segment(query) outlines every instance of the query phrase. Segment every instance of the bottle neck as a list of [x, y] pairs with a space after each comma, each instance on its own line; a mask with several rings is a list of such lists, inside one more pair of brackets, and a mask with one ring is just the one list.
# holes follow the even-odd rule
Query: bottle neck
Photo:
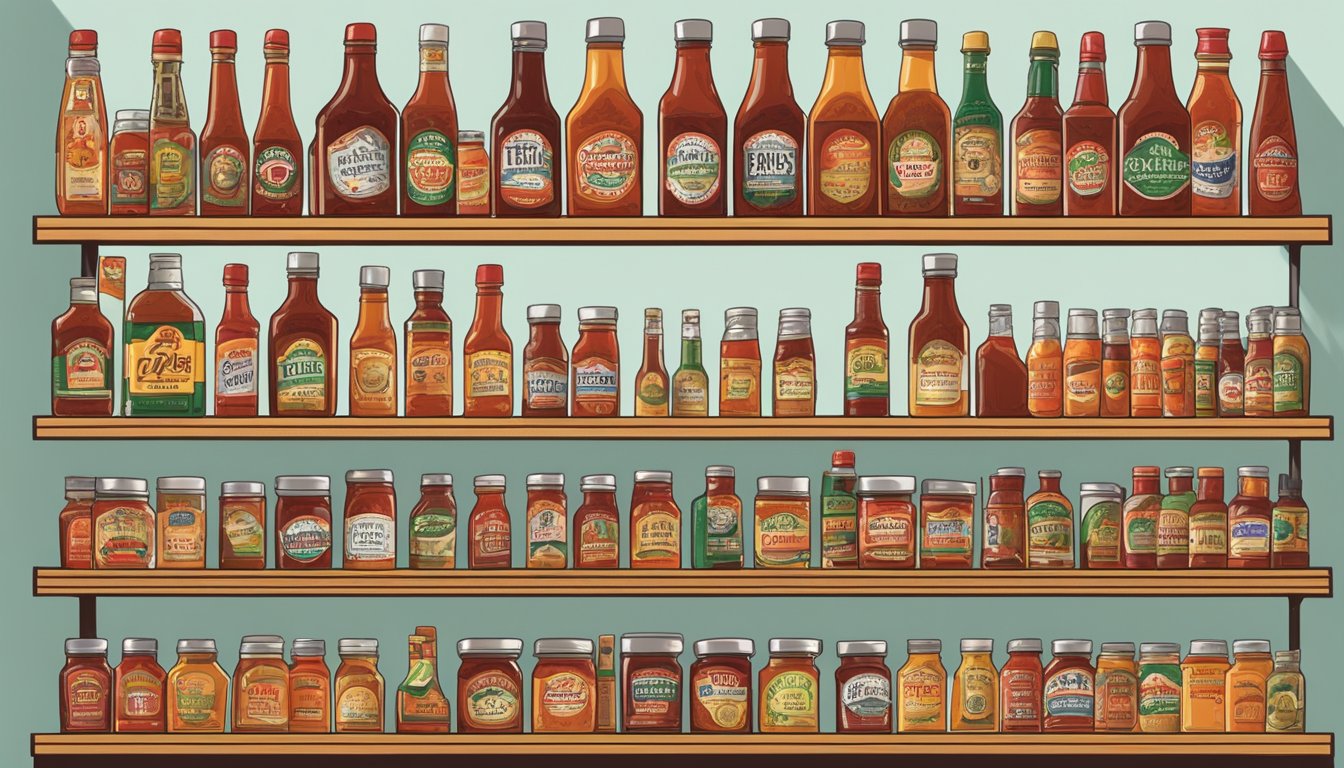
[[754, 44], [754, 55], [752, 72], [748, 89], [748, 94], [756, 94], [773, 89], [792, 96], [792, 89], [788, 69], [788, 41], [759, 41]]
[[661, 329], [651, 330], [646, 328], [644, 336], [644, 357], [646, 364], [651, 364], [662, 360], [662, 348], [663, 338]]
[[449, 95], [449, 88], [447, 46], [442, 44], [429, 44], [421, 43], [419, 51], [419, 76], [416, 95], [426, 95], [432, 92], [437, 92], [440, 97]]
[[1012, 319], [1011, 314], [997, 315], [991, 314], [989, 317], [989, 337], [1005, 337], [1011, 340], [1013, 336]]
[[669, 92], [676, 95], [691, 93], [711, 93], [714, 88], [712, 78], [710, 60], [710, 43], [697, 41], [677, 44], [674, 70]]
[[1286, 75], [1286, 60], [1261, 60], [1261, 74], [1262, 78], [1269, 77], [1281, 77]]
[[867, 95], [868, 91], [863, 65], [861, 46], [830, 46], [828, 50], [827, 63], [821, 93], [830, 93], [844, 91], [858, 92]]
[[955, 279], [950, 276], [928, 276], [924, 278], [923, 305], [925, 310], [937, 305], [944, 307], [955, 307], [956, 303], [954, 285]]
[[1175, 96], [1173, 78], [1171, 68], [1170, 49], [1169, 45], [1143, 45], [1139, 47], [1134, 84], [1129, 98], [1133, 99], [1143, 90], [1147, 90], [1151, 93], [1163, 93]]
[[1198, 490], [1197, 496], [1199, 500], [1211, 500], [1222, 501], [1224, 498], [1224, 478], [1220, 476], [1216, 477], [1199, 477]]
[[1027, 93], [1028, 98], [1036, 97], [1054, 99], [1058, 99], [1058, 79], [1057, 58], [1050, 57], [1032, 58], [1030, 66]]
[[347, 43], [345, 51], [342, 91], [361, 90], [367, 91], [376, 89], [380, 90], [376, 70], [376, 46], [369, 44], [351, 44]]
[[389, 315], [388, 302], [388, 293], [386, 288], [377, 288], [363, 287], [361, 291], [359, 302], [361, 320], [366, 316], [375, 319], [381, 318], [385, 320]]
[[475, 307], [475, 325], [480, 326], [487, 324], [498, 328], [502, 321], [502, 291], [499, 285], [478, 285]]
[[1152, 495], [1159, 493], [1159, 481], [1157, 477], [1147, 476], [1133, 476], [1133, 495]]
[[434, 309], [440, 309], [442, 304], [443, 291], [429, 290], [416, 290], [415, 297], [416, 308], [421, 310]]
[[587, 48], [585, 81], [583, 91], [589, 92], [606, 87], [624, 91], [626, 87], [623, 66], [623, 48], [621, 43], [590, 43]]
[[972, 51], [964, 54], [963, 71], [963, 101], [972, 96], [979, 97], [984, 97], [988, 95], [987, 80], [987, 66], [988, 52]]
[[681, 363], [682, 367], [702, 367], [702, 343], [700, 338], [683, 338], [681, 344]]
[[559, 322], [542, 321], [544, 322], [531, 322], [529, 330], [529, 341], [539, 343], [546, 337], [558, 335]]
[[291, 274], [288, 278], [288, 285], [289, 289], [288, 300], [307, 300], [317, 304], [317, 276], [309, 274]]
[[213, 52], [212, 58], [209, 106], [211, 120], [226, 119], [241, 122], [240, 103], [236, 82], [234, 52]]
[[735, 494], [735, 477], [727, 476], [706, 476], [706, 494], [720, 494], [731, 495]]
[[1040, 487], [1040, 492], [1060, 494], [1061, 477], [1039, 477]]
[[919, 48], [906, 48], [903, 53], [900, 72], [899, 92], [903, 93], [911, 91], [930, 91], [937, 92], [934, 65], [934, 49], [922, 47]]
[[526, 100], [537, 103], [550, 103], [546, 80], [544, 51], [533, 49], [514, 49], [512, 60], [512, 89], [511, 96], [513, 100]]
[[1268, 479], [1261, 477], [1239, 477], [1239, 483], [1240, 495], [1260, 498], [1268, 498]]
[[882, 316], [880, 301], [880, 286], [857, 285], [855, 296], [855, 320], [863, 319], [880, 321]]
[[1104, 62], [1096, 62], [1089, 61], [1080, 63], [1074, 101], [1075, 103], [1108, 104], [1108, 97], [1104, 66]]
[[287, 54], [276, 54], [268, 53], [264, 77], [263, 96], [263, 110], [276, 109], [288, 115], [291, 109], [289, 67]]
[[1193, 479], [1189, 477], [1170, 477], [1168, 480], [1168, 495], [1175, 495], [1188, 493], [1192, 491], [1193, 487]]
[[248, 299], [248, 285], [229, 285], [225, 286], [226, 294], [224, 311], [226, 315], [250, 315], [250, 309]]

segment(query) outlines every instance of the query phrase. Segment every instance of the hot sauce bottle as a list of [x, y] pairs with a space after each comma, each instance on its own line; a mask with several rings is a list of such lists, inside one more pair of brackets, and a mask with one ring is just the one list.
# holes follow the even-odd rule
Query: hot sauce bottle
[[60, 564], [62, 568], [79, 569], [92, 569], [92, 507], [94, 494], [95, 478], [86, 476], [65, 476], [64, 483], [66, 502], [58, 516], [60, 551]]
[[723, 216], [728, 212], [723, 151], [727, 144], [727, 117], [714, 85], [710, 62], [712, 24], [704, 19], [688, 19], [675, 22], [676, 58], [672, 81], [659, 103], [659, 143], [661, 154], [659, 161], [659, 214], [665, 216]]
[[781, 310], [773, 363], [772, 390], [772, 415], [778, 417], [815, 416], [816, 395], [815, 355], [811, 332], [811, 312], [805, 308], [787, 308]]
[[1074, 102], [1063, 115], [1064, 176], [1066, 181], [1064, 193], [1064, 215], [1110, 216], [1116, 214], [1115, 163], [1116, 116], [1109, 106], [1104, 65], [1106, 54], [1103, 34], [1095, 31], [1084, 33], [1080, 46], [1079, 69]]
[[570, 358], [560, 334], [561, 307], [555, 304], [529, 305], [527, 312], [530, 331], [529, 340], [524, 350], [523, 371], [525, 390], [522, 405], [522, 416], [565, 417], [569, 414], [570, 372]]
[[692, 501], [693, 526], [692, 567], [698, 569], [739, 569], [743, 567], [743, 505], [735, 490], [735, 469], [731, 466], [712, 465], [705, 468], [706, 484], [705, 492]]
[[60, 706], [59, 729], [61, 733], [107, 733], [112, 731], [114, 690], [112, 669], [107, 665], [107, 640], [100, 638], [68, 638], [64, 644], [66, 662], [59, 674], [59, 700]]
[[526, 476], [527, 502], [525, 510], [525, 567], [531, 569], [565, 569], [568, 563], [569, 539], [567, 501], [564, 491], [564, 475], [559, 473], [539, 473]]
[[854, 320], [845, 328], [844, 395], [844, 416], [887, 416], [889, 411], [889, 390], [890, 364], [888, 330], [882, 319], [880, 299], [881, 264], [873, 262], [862, 262], [857, 265]]
[[1223, 311], [1219, 319], [1220, 337], [1220, 346], [1218, 364], [1217, 401], [1218, 416], [1240, 416], [1244, 414], [1244, 380], [1245, 352], [1242, 346], [1240, 332], [1239, 313], [1232, 311]]
[[989, 334], [976, 353], [976, 377], [975, 381], [976, 415], [984, 417], [1021, 417], [1030, 415], [1027, 406], [1028, 372], [1025, 364], [1018, 354], [1012, 331], [1012, 307], [1006, 304], [991, 304], [989, 312]]
[[573, 527], [575, 540], [574, 549], [574, 567], [582, 569], [591, 568], [613, 569], [619, 567], [620, 555], [620, 530], [619, 513], [615, 498], [615, 486], [616, 480], [614, 475], [583, 475], [581, 482], [582, 501], [574, 516]]
[[270, 319], [268, 338], [269, 357], [271, 362], [269, 413], [275, 416], [333, 416], [336, 408], [336, 374], [338, 363], [337, 335], [338, 325], [336, 317], [321, 304], [317, 290], [319, 269], [317, 252], [290, 252], [287, 262], [289, 292], [285, 300]]
[[1096, 417], [1100, 415], [1102, 383], [1101, 376], [1101, 362], [1102, 344], [1098, 330], [1097, 313], [1091, 309], [1070, 309], [1068, 320], [1068, 334], [1063, 353], [1064, 395], [1063, 415], [1069, 417]]
[[1273, 410], [1275, 416], [1306, 416], [1310, 410], [1311, 361], [1309, 344], [1302, 330], [1302, 319], [1299, 309], [1292, 307], [1276, 307], [1273, 313]]
[[635, 473], [630, 509], [630, 568], [681, 568], [681, 514], [672, 495], [672, 472], [657, 470], [640, 470]]
[[1242, 155], [1241, 146], [1242, 108], [1229, 79], [1229, 67], [1232, 56], [1228, 44], [1229, 29], [1224, 28], [1200, 28], [1195, 56], [1197, 63], [1196, 77], [1187, 104], [1193, 131], [1191, 164], [1192, 186], [1192, 215], [1241, 215], [1241, 193], [1240, 184]]
[[1224, 473], [1222, 467], [1198, 467], [1198, 487], [1196, 500], [1189, 510], [1189, 568], [1227, 568], [1228, 540], [1228, 509], [1224, 501]]
[[1162, 417], [1162, 372], [1161, 367], [1162, 343], [1158, 333], [1157, 312], [1155, 308], [1134, 309], [1130, 339], [1130, 416], [1135, 417]]
[[1001, 730], [1006, 733], [1017, 732], [1038, 733], [1042, 731], [1043, 707], [1043, 670], [1040, 657], [1043, 649], [1041, 640], [1032, 638], [1010, 640], [1007, 645], [1009, 658], [1001, 670], [999, 683]]
[[669, 387], [670, 380], [664, 364], [662, 309], [648, 307], [645, 311], [643, 358], [637, 377], [637, 385], [635, 399], [635, 416], [669, 416]]
[[986, 215], [1002, 215], [1004, 178], [1002, 115], [990, 96], [987, 81], [987, 61], [990, 51], [988, 34], [982, 31], [974, 31], [963, 34], [961, 51], [964, 57], [964, 68], [962, 96], [952, 121], [954, 161], [952, 167], [953, 187], [952, 204], [953, 214], [957, 216]]
[[98, 307], [97, 277], [82, 277], [70, 279], [70, 307], [51, 322], [52, 416], [111, 416], [113, 412], [113, 358], [114, 328]]
[[289, 671], [289, 733], [329, 733], [332, 727], [331, 684], [331, 673], [325, 661], [325, 640], [298, 638], [292, 641]]
[[1030, 51], [1030, 64], [1026, 102], [1012, 121], [1012, 149], [1013, 193], [1012, 214], [1026, 216], [1057, 216], [1063, 213], [1063, 167], [1062, 110], [1058, 101], [1058, 69], [1059, 50], [1055, 33], [1046, 31], [1039, 31], [1033, 34]]
[[1055, 301], [1039, 301], [1033, 305], [1033, 341], [1027, 355], [1028, 383], [1028, 408], [1031, 415], [1038, 417], [1060, 417], [1063, 411], [1063, 354], [1059, 339], [1059, 304]]
[[477, 295], [474, 319], [464, 343], [464, 415], [507, 417], [513, 415], [513, 393], [512, 342], [502, 325], [502, 296], [503, 274], [502, 265], [484, 264], [477, 267], [476, 278]]
[[1273, 369], [1272, 306], [1254, 308], [1247, 316], [1247, 344], [1244, 367], [1244, 412], [1247, 417], [1273, 416]]
[[421, 474], [421, 497], [409, 515], [409, 568], [414, 569], [453, 569], [456, 565], [456, 551], [458, 520], [457, 507], [453, 491], [453, 479], [451, 474], [441, 473]]
[[1193, 417], [1195, 412], [1195, 342], [1189, 334], [1187, 315], [1184, 310], [1165, 310], [1163, 314], [1161, 356], [1162, 398], [1162, 415], [1168, 417]]
[[1128, 329], [1130, 311], [1122, 307], [1102, 310], [1102, 341], [1101, 374], [1102, 390], [1100, 412], [1101, 417], [1128, 417], [1131, 410], [1131, 366], [1130, 339]]
[[110, 145], [111, 161], [108, 184], [110, 196], [109, 213], [113, 215], [148, 215], [148, 179], [149, 147], [148, 140], [149, 110], [118, 110], [115, 115]]
[[903, 50], [899, 91], [889, 103], [882, 122], [882, 137], [886, 163], [886, 179], [883, 209], [886, 215], [948, 216], [950, 212], [946, 179], [951, 113], [937, 91], [934, 68], [934, 53], [937, 41], [937, 23], [927, 19], [912, 19], [901, 22], [900, 46]]
[[682, 312], [681, 363], [672, 378], [671, 397], [671, 415], [678, 417], [708, 417], [708, 378], [702, 362], [702, 346], [699, 310], [688, 309]]
[[789, 21], [778, 18], [766, 18], [753, 21], [752, 28], [754, 55], [751, 78], [734, 122], [733, 183], [735, 216], [798, 216], [804, 213], [803, 171], [806, 117], [795, 101], [788, 68]]
[[[578, 312], [579, 336], [573, 350], [571, 371], [572, 389], [574, 397], [573, 416], [620, 416], [620, 359], [616, 328], [618, 308], [610, 306], [581, 307]], [[529, 396], [532, 389], [529, 381]]]
[[909, 415], [914, 416], [965, 416], [969, 414], [968, 363], [969, 338], [967, 326], [957, 307], [954, 288], [957, 265], [957, 254], [939, 253], [923, 255], [924, 292], [921, 308], [909, 328], [910, 371], [909, 390]]
[[1263, 569], [1271, 567], [1271, 553], [1273, 506], [1268, 497], [1268, 468], [1263, 466], [1243, 466], [1238, 468], [1238, 491], [1228, 506], [1228, 548], [1227, 568], [1255, 568]]
[[491, 190], [493, 215], [503, 217], [513, 216], [556, 217], [562, 212], [560, 185], [564, 177], [560, 119], [552, 105], [547, 88], [544, 56], [547, 46], [547, 24], [539, 21], [519, 21], [511, 25], [512, 53], [512, 81], [508, 97], [493, 117], [491, 135], [492, 155], [495, 159], [495, 180]]
[[836, 685], [836, 733], [890, 733], [892, 729], [892, 674], [885, 662], [888, 644], [884, 641], [841, 641], [836, 643], [836, 653], [841, 662], [835, 673]]
[[404, 325], [405, 349], [405, 416], [451, 416], [453, 411], [453, 384], [452, 321], [442, 306], [444, 274], [442, 270], [418, 270], [412, 273], [416, 307]]
[[808, 115], [808, 215], [874, 216], [881, 213], [882, 161], [878, 154], [881, 140], [881, 122], [866, 83], [862, 57], [865, 34], [864, 23], [842, 19], [827, 24], [826, 43], [828, 51], [827, 65], [821, 90]]
[[56, 200], [59, 213], [63, 215], [101, 215], [108, 213], [108, 188], [117, 184], [115, 165], [109, 179], [108, 162], [108, 126], [97, 52], [97, 33], [93, 30], [75, 30], [70, 33], [65, 82], [61, 100], [56, 136]]
[[1074, 543], [1074, 512], [1072, 504], [1062, 492], [1060, 486], [1063, 472], [1051, 469], [1038, 471], [1039, 490], [1026, 499], [1026, 546], [1027, 564], [1029, 568], [1075, 568]]
[[149, 135], [150, 154], [149, 169], [149, 185], [150, 215], [193, 215], [196, 210], [196, 136], [190, 127], [187, 105], [181, 79], [182, 51], [181, 32], [175, 29], [161, 29], [154, 32], [152, 58], [154, 70], [154, 87], [151, 101]]
[[1221, 339], [1220, 318], [1223, 311], [1219, 308], [1206, 308], [1200, 311], [1194, 364], [1195, 368], [1195, 416], [1200, 417], [1210, 417], [1217, 416], [1217, 384]]
[[397, 138], [398, 124], [397, 111], [381, 90], [376, 71], [376, 29], [371, 23], [351, 23], [345, 29], [345, 60], [342, 82], [333, 98], [323, 107], [316, 120], [314, 179], [317, 187], [309, 190], [318, 215], [393, 215], [397, 214], [398, 178], [395, 158], [399, 157]]
[[214, 380], [215, 384], [214, 411], [215, 416], [256, 416], [258, 412], [259, 359], [259, 322], [253, 317], [248, 304], [248, 265], [235, 263], [225, 265], [223, 276], [225, 291], [225, 304], [222, 317], [216, 328]]
[[1302, 495], [1302, 479], [1286, 474], [1279, 474], [1279, 497], [1273, 506], [1272, 519], [1271, 566], [1275, 568], [1306, 568], [1310, 566], [1309, 543], [1309, 509]]
[[820, 498], [820, 532], [821, 568], [853, 569], [858, 567], [857, 501], [855, 490], [857, 479], [855, 468], [855, 455], [853, 451], [837, 450], [832, 453], [831, 467], [822, 474]]
[[473, 480], [474, 491], [477, 498], [468, 520], [468, 569], [512, 569], [511, 522], [505, 503], [505, 475], [477, 475]]
[[419, 77], [416, 91], [402, 110], [401, 119], [403, 186], [400, 191], [401, 213], [407, 215], [453, 216], [457, 214], [459, 163], [457, 148], [458, 120], [448, 74], [448, 49], [449, 27], [441, 24], [421, 24], [419, 36]]
[[1261, 72], [1255, 110], [1250, 130], [1248, 148], [1252, 154], [1248, 173], [1249, 193], [1249, 213], [1253, 216], [1296, 216], [1302, 213], [1298, 174], [1299, 156], [1285, 63], [1289, 51], [1283, 31], [1267, 30], [1262, 35], [1259, 53]]
[[1132, 493], [1122, 504], [1122, 527], [1124, 562], [1125, 568], [1152, 569], [1156, 567], [1157, 528], [1162, 504], [1162, 496], [1160, 492], [1160, 468], [1156, 466], [1135, 466], [1132, 470]]
[[390, 269], [380, 266], [363, 266], [360, 272], [359, 318], [350, 339], [349, 410], [351, 416], [395, 416], [397, 409], [397, 356], [395, 332], [389, 316], [387, 291], [390, 279]]
[[1133, 85], [1128, 98], [1119, 111], [1119, 147], [1124, 156], [1121, 162], [1122, 186], [1120, 190], [1119, 214], [1127, 216], [1188, 216], [1191, 212], [1191, 118], [1176, 94], [1172, 78], [1170, 53], [1171, 37], [1170, 25], [1160, 21], [1146, 21], [1135, 24], [1135, 43], [1138, 48], [1138, 58]]
[[180, 254], [149, 254], [150, 267], [147, 288], [132, 299], [127, 306], [123, 328], [125, 363], [123, 367], [123, 414], [129, 416], [203, 416], [206, 410], [205, 371], [207, 366], [204, 321], [200, 309], [184, 291]]
[[231, 30], [215, 30], [209, 35], [212, 60], [208, 116], [200, 137], [200, 172], [201, 190], [200, 215], [248, 215], [248, 203], [250, 162], [248, 137], [242, 120], [235, 73], [236, 33]]
[[1197, 499], [1192, 485], [1194, 472], [1192, 467], [1168, 467], [1164, 473], [1168, 480], [1167, 494], [1163, 496], [1156, 529], [1156, 567], [1162, 569], [1171, 568], [1180, 569], [1189, 568], [1189, 527], [1190, 509]]
[[1004, 467], [994, 471], [990, 478], [990, 493], [985, 505], [981, 567], [989, 569], [1026, 567], [1026, 534], [1024, 493], [1025, 469], [1021, 467]]
[[266, 32], [263, 48], [266, 63], [261, 106], [252, 146], [252, 188], [251, 213], [255, 216], [294, 216], [302, 214], [304, 168], [303, 145], [291, 111], [289, 68], [289, 35], [285, 29], [271, 29]]
[[745, 307], [736, 307], [725, 310], [725, 328], [720, 347], [720, 365], [719, 416], [761, 416], [761, 361], [757, 329], [758, 314], [755, 308]]
[[619, 17], [599, 17], [587, 21], [587, 55], [585, 79], [580, 95], [566, 118], [565, 133], [568, 173], [566, 211], [570, 216], [640, 216], [643, 206], [641, 174], [643, 123], [642, 114], [627, 92], [623, 64], [624, 22]]

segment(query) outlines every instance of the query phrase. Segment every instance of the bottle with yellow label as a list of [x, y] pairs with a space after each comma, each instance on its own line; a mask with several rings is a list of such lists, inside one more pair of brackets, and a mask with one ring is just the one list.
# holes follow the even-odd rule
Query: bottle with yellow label
[[817, 733], [819, 729], [819, 675], [814, 659], [821, 653], [821, 640], [805, 638], [771, 638], [769, 642], [770, 661], [759, 673], [759, 730], [763, 733]]
[[1266, 684], [1266, 731], [1272, 733], [1301, 732], [1305, 730], [1306, 701], [1305, 696], [1305, 680], [1300, 667], [1301, 650], [1277, 651], [1274, 656], [1274, 668]]
[[677, 417], [708, 417], [708, 379], [702, 361], [702, 346], [700, 324], [700, 311], [692, 309], [682, 311], [682, 329], [681, 362], [672, 379], [671, 404], [671, 415]]
[[203, 316], [199, 308], [184, 292], [180, 253], [150, 254], [150, 267], [147, 288], [135, 296], [127, 306], [123, 333], [125, 352], [123, 398], [123, 416], [203, 416], [205, 412], [205, 333]]
[[897, 720], [898, 732], [942, 732], [947, 730], [947, 675], [940, 658], [941, 640], [907, 640], [908, 661], [897, 673], [897, 688], [899, 699], [897, 710]]
[[663, 321], [662, 310], [658, 308], [646, 308], [644, 329], [643, 360], [637, 376], [637, 382], [634, 413], [638, 417], [669, 416], [669, 380], [664, 363], [663, 346]]
[[338, 645], [341, 662], [335, 674], [334, 695], [335, 732], [380, 733], [384, 730], [384, 679], [378, 671], [378, 640], [341, 638]]
[[1102, 385], [1101, 376], [1101, 359], [1102, 347], [1096, 310], [1077, 308], [1069, 310], [1066, 341], [1063, 351], [1063, 415], [1067, 417], [1096, 417], [1100, 415]]
[[360, 269], [360, 308], [358, 322], [350, 341], [349, 413], [353, 416], [397, 416], [397, 356], [395, 332], [391, 324], [388, 307], [388, 289], [390, 270], [383, 266], [365, 266]]
[[969, 395], [967, 355], [969, 344], [968, 327], [958, 308], [954, 289], [958, 256], [951, 253], [934, 253], [923, 256], [924, 292], [922, 306], [909, 328], [910, 369], [909, 392], [909, 415], [914, 416], [967, 416], [969, 412]]
[[1235, 661], [1226, 678], [1225, 709], [1224, 721], [1227, 732], [1264, 732], [1266, 728], [1267, 681], [1274, 669], [1270, 642], [1266, 640], [1236, 640], [1232, 645]]
[[474, 318], [464, 343], [464, 416], [508, 417], [513, 415], [513, 391], [512, 342], [502, 324], [502, 301], [503, 267], [495, 264], [478, 265], [476, 276], [477, 298]]
[[856, 267], [855, 307], [853, 321], [845, 328], [844, 395], [843, 414], [847, 416], [887, 416], [889, 411], [890, 365], [888, 330], [881, 313], [881, 264], [874, 262], [861, 262]]
[[311, 252], [291, 252], [287, 258], [288, 296], [269, 320], [268, 342], [271, 371], [269, 386], [269, 413], [273, 416], [331, 416], [335, 414], [337, 396], [335, 388], [338, 359], [337, 341], [338, 321], [321, 303], [318, 294], [319, 254]]
[[758, 315], [755, 307], [737, 307], [725, 310], [725, 328], [720, 347], [720, 369], [719, 416], [761, 416], [761, 361], [758, 337]]
[[1228, 661], [1227, 642], [1219, 640], [1196, 640], [1191, 642], [1189, 652], [1181, 664], [1181, 700], [1180, 711], [1182, 732], [1215, 732], [1220, 733], [1225, 731], [1225, 701], [1227, 676], [1230, 666]]
[[953, 679], [951, 731], [997, 731], [999, 726], [997, 714], [999, 674], [993, 663], [993, 641], [989, 639], [961, 639], [960, 644], [962, 659]]

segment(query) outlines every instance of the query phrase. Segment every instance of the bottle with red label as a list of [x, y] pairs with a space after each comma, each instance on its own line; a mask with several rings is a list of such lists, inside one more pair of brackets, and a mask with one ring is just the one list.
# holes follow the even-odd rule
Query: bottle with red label
[[64, 313], [53, 320], [51, 328], [52, 368], [52, 416], [111, 416], [113, 411], [113, 327], [100, 310], [98, 304], [97, 278], [79, 277], [70, 280], [70, 306]]
[[881, 138], [881, 122], [867, 85], [863, 66], [862, 47], [865, 42], [865, 26], [859, 21], [841, 20], [827, 24], [828, 60], [821, 90], [808, 116], [808, 215], [873, 216], [881, 213], [882, 162], [878, 155]]
[[259, 324], [250, 311], [248, 303], [248, 268], [246, 264], [231, 263], [224, 266], [223, 279], [226, 296], [222, 318], [216, 328], [215, 342], [214, 399], [214, 416], [256, 416], [258, 411], [259, 335]]
[[672, 80], [659, 105], [660, 187], [659, 214], [666, 216], [723, 216], [728, 212], [723, 151], [727, 141], [727, 117], [713, 82], [710, 60], [712, 23], [702, 19], [688, 19], [675, 22], [676, 60]]
[[208, 116], [200, 138], [200, 215], [247, 215], [249, 210], [250, 163], [248, 135], [243, 124], [235, 74], [236, 34], [233, 30], [217, 30], [210, 33], [210, 46], [212, 59]]
[[1138, 52], [1135, 76], [1130, 94], [1118, 113], [1118, 149], [1122, 157], [1120, 164], [1119, 214], [1123, 216], [1188, 216], [1191, 212], [1191, 122], [1189, 114], [1175, 92], [1170, 59], [1171, 25], [1161, 21], [1144, 21], [1135, 25], [1135, 42]]
[[885, 193], [883, 209], [886, 215], [946, 216], [950, 214], [947, 176], [951, 113], [943, 99], [938, 95], [934, 72], [934, 53], [937, 41], [937, 23], [927, 19], [912, 19], [901, 22], [900, 46], [903, 50], [899, 91], [892, 99], [883, 118], [882, 137], [885, 154]]
[[789, 21], [777, 18], [765, 18], [752, 23], [754, 58], [751, 79], [734, 122], [733, 214], [737, 216], [798, 216], [804, 213], [803, 169], [806, 117], [795, 101], [788, 68]]
[[459, 159], [457, 149], [458, 121], [448, 74], [448, 47], [449, 27], [441, 24], [422, 24], [419, 36], [419, 79], [415, 92], [402, 110], [401, 120], [403, 184], [400, 191], [402, 215], [453, 216], [457, 214], [457, 194], [459, 178]]
[[395, 215], [397, 211], [398, 187], [398, 112], [381, 89], [376, 72], [376, 29], [371, 23], [351, 23], [345, 29], [345, 61], [342, 82], [333, 98], [323, 107], [316, 120], [313, 178], [316, 186], [309, 191], [316, 204], [316, 215]]
[[562, 212], [560, 185], [563, 178], [563, 150], [560, 119], [551, 103], [546, 83], [545, 58], [547, 31], [545, 23], [538, 21], [522, 21], [512, 24], [512, 82], [508, 97], [493, 117], [491, 145], [495, 176], [491, 189], [493, 215], [504, 217], [519, 216], [556, 217]]
[[257, 216], [299, 216], [303, 209], [303, 144], [295, 123], [291, 108], [289, 72], [289, 36], [285, 29], [271, 29], [266, 32], [263, 49], [266, 62], [261, 109], [253, 139], [251, 214]]
[[[109, 132], [97, 51], [97, 33], [93, 30], [75, 30], [70, 33], [65, 83], [60, 108], [56, 138], [56, 198], [58, 211], [64, 215], [80, 214], [97, 215], [108, 213], [108, 164]], [[114, 166], [110, 178], [115, 187], [118, 173]]]
[[1229, 70], [1232, 57], [1228, 44], [1229, 29], [1224, 28], [1199, 28], [1196, 54], [1197, 68], [1195, 80], [1187, 104], [1193, 130], [1191, 164], [1192, 186], [1192, 214], [1198, 216], [1218, 215], [1236, 216], [1241, 214], [1241, 190], [1242, 150], [1241, 143], [1242, 109], [1231, 83]]
[[1062, 110], [1058, 101], [1058, 70], [1059, 49], [1055, 33], [1047, 31], [1037, 31], [1031, 41], [1027, 98], [1011, 125], [1011, 163], [1013, 183], [1011, 214], [1026, 216], [1057, 216], [1063, 214], [1063, 191]]
[[577, 101], [566, 118], [566, 163], [568, 170], [566, 213], [572, 216], [640, 216], [643, 208], [641, 173], [643, 124], [642, 114], [627, 91], [623, 65], [624, 22], [619, 17], [600, 17], [587, 22], [587, 52], [585, 81]]
[[1281, 31], [1269, 30], [1262, 34], [1260, 49], [1261, 73], [1255, 110], [1249, 134], [1250, 168], [1248, 173], [1249, 191], [1249, 213], [1253, 216], [1299, 216], [1302, 212], [1298, 173], [1299, 156], [1285, 64], [1288, 53], [1285, 34]]
[[1109, 106], [1104, 63], [1106, 58], [1104, 37], [1100, 31], [1084, 32], [1080, 46], [1079, 69], [1074, 101], [1063, 117], [1064, 211], [1065, 216], [1111, 216], [1116, 214], [1115, 162], [1116, 116]]
[[154, 86], [152, 94], [148, 140], [150, 148], [149, 171], [149, 215], [193, 215], [196, 210], [196, 134], [191, 130], [188, 109], [181, 78], [182, 54], [181, 32], [175, 29], [160, 29], [153, 34], [152, 58], [154, 70]]

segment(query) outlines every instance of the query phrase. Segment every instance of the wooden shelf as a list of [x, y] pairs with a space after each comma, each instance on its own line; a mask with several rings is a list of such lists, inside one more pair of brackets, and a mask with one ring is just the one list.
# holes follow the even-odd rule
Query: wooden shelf
[[165, 245], [312, 245], [365, 244], [447, 245], [887, 245], [1019, 244], [1042, 245], [1320, 245], [1332, 243], [1331, 216], [1203, 218], [1032, 217], [953, 218], [672, 218], [650, 217], [608, 218], [500, 219], [496, 218], [334, 217], [257, 218], [245, 217], [71, 217], [34, 216], [34, 244]]
[[987, 596], [1102, 596], [1183, 597], [1194, 596], [1331, 597], [1333, 571], [1329, 568], [1278, 570], [946, 570], [870, 571], [744, 569], [739, 571], [687, 570], [589, 570], [431, 571], [403, 569], [392, 571], [197, 570], [79, 570], [37, 567], [34, 571], [34, 596], [119, 597], [160, 596], [219, 597], [246, 596], [284, 597], [537, 596], [560, 597], [645, 596], [727, 597], [732, 596], [870, 596], [874, 597]]
[[602, 440], [1112, 440], [1137, 439], [1277, 440], [1282, 439], [1328, 440], [1333, 438], [1333, 417], [1269, 418], [1151, 419], [914, 418], [908, 417], [867, 418], [847, 417], [779, 418], [534, 418], [359, 418], [343, 416], [325, 418], [225, 417], [174, 418], [82, 417], [34, 416], [34, 439], [245, 439], [334, 440], [341, 439], [532, 440], [547, 439]]

